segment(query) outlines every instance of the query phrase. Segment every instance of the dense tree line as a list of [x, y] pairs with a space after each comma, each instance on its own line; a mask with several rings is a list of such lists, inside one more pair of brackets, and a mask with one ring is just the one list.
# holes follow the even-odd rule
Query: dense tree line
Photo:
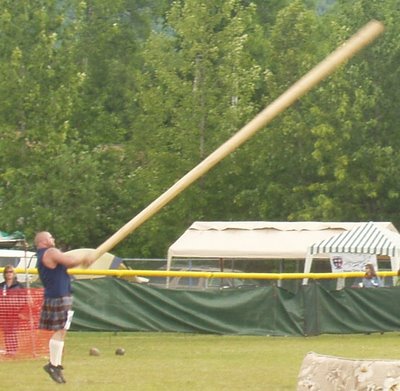
[[34, 0], [27, 2], [0, 0], [0, 203], [1, 231], [22, 230], [30, 241], [37, 230], [51, 230], [65, 248], [97, 247], [220, 145], [341, 43], [372, 18], [382, 20], [387, 28], [383, 36], [309, 93], [122, 242], [114, 251], [117, 255], [135, 257], [164, 257], [168, 246], [195, 220], [250, 220], [391, 221], [400, 228], [399, 206], [400, 182], [397, 170], [400, 165], [397, 103], [399, 99], [399, 9], [397, 0], [323, 1], [169, 0]]

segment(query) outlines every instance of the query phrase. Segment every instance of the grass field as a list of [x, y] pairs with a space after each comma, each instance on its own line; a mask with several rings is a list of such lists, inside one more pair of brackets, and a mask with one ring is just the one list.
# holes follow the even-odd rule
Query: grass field
[[[242, 390], [247, 391], [283, 391], [296, 389], [297, 377], [303, 358], [309, 351], [352, 358], [385, 358], [400, 359], [400, 333], [395, 333], [364, 335], [324, 335], [316, 337], [271, 337], [249, 336], [228, 336], [156, 333], [130, 333], [70, 332], [67, 337], [63, 364], [65, 368], [64, 373], [67, 384], [55, 384], [41, 368], [48, 360], [42, 359], [18, 361], [14, 360], [0, 362], [0, 390], [27, 391], [44, 391], [58, 389], [80, 391], [128, 391], [132, 390], [151, 391], [155, 390], [166, 391]], [[100, 351], [100, 356], [89, 356], [89, 349], [96, 346]], [[115, 355], [115, 350], [119, 347], [126, 349], [126, 354], [122, 356]]]

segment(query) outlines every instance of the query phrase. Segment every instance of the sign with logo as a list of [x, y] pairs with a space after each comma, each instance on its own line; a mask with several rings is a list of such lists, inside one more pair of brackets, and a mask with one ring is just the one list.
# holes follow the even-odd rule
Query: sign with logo
[[377, 263], [377, 259], [375, 254], [366, 254], [344, 253], [331, 253], [330, 258], [331, 268], [333, 273], [343, 272], [364, 271], [366, 263], [372, 263], [376, 271], [378, 270]]

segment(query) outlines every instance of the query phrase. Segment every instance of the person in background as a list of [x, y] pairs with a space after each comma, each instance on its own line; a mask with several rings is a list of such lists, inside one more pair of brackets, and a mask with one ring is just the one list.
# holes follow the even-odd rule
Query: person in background
[[365, 288], [367, 288], [382, 287], [382, 283], [381, 280], [377, 274], [373, 265], [374, 264], [368, 263], [365, 267], [365, 274], [362, 281], [361, 286]]
[[14, 267], [11, 265], [6, 265], [3, 271], [4, 281], [0, 283], [1, 305], [0, 313], [1, 311], [1, 328], [3, 329], [6, 355], [13, 356], [17, 353], [18, 346], [17, 329], [19, 320], [18, 311], [19, 313], [20, 304], [19, 295], [14, 294], [16, 290], [23, 288], [22, 284], [18, 282]]
[[4, 280], [1, 284], [0, 282], [0, 287], [5, 297], [7, 290], [14, 289], [23, 288], [22, 284], [18, 282], [16, 274], [13, 266], [11, 265], [7, 265], [4, 267], [3, 274]]
[[48, 364], [43, 367], [53, 380], [58, 383], [66, 383], [63, 374], [62, 359], [65, 335], [71, 323], [73, 314], [72, 307], [71, 281], [66, 269], [81, 265], [86, 267], [95, 261], [87, 254], [80, 254], [72, 258], [55, 247], [55, 240], [49, 232], [42, 231], [36, 234], [35, 239], [35, 245], [37, 249], [37, 266], [40, 279], [44, 287], [44, 301], [42, 307], [39, 328], [54, 331], [49, 341], [49, 351], [50, 359]]

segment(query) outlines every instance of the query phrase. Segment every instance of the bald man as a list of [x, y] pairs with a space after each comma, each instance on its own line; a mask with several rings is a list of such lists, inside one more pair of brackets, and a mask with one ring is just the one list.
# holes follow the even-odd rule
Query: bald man
[[72, 319], [73, 311], [71, 311], [72, 305], [71, 282], [66, 269], [81, 265], [87, 267], [95, 261], [89, 255], [85, 254], [72, 258], [55, 247], [55, 240], [49, 232], [42, 231], [36, 234], [35, 239], [35, 243], [37, 250], [37, 266], [40, 278], [44, 288], [44, 301], [42, 307], [39, 328], [55, 331], [49, 341], [50, 362], [44, 366], [44, 370], [48, 373], [53, 380], [58, 383], [66, 383], [65, 379], [63, 375], [62, 358], [65, 336]]

